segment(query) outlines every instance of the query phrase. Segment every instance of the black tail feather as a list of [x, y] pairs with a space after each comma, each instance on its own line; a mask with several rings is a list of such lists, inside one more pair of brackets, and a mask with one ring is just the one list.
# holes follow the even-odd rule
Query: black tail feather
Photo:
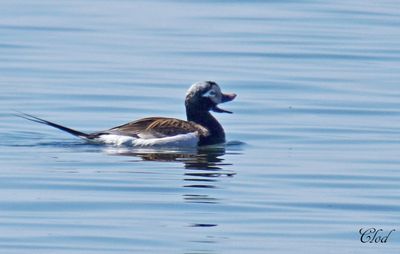
[[27, 114], [22, 112], [18, 112], [18, 114], [14, 114], [17, 116], [34, 122], [46, 125], [51, 126], [55, 128], [59, 129], [63, 131], [71, 134], [78, 137], [85, 139], [90, 139], [91, 137], [91, 135], [72, 129], [55, 123], [42, 119], [32, 115]]

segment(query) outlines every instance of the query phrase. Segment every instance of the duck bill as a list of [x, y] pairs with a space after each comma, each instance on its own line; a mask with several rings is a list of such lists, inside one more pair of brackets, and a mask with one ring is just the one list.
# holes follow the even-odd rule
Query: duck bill
[[221, 103], [223, 103], [231, 101], [235, 99], [237, 95], [235, 93], [227, 94], [222, 93]]
[[[222, 93], [221, 102], [222, 103], [228, 102], [234, 100], [237, 95], [233, 93], [231, 94], [226, 94]], [[233, 112], [220, 108], [216, 105], [211, 109], [215, 112], [220, 113], [227, 113], [232, 114]]]

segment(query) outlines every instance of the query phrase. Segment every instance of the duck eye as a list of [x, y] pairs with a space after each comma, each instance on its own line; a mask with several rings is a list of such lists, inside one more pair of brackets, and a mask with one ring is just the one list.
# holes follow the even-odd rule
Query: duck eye
[[216, 96], [216, 92], [214, 90], [210, 90], [208, 91], [201, 96], [205, 97], [215, 97]]

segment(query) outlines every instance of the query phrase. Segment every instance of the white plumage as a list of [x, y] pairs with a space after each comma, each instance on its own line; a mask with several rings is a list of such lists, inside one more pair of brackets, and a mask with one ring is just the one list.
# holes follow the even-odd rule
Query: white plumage
[[186, 134], [180, 134], [178, 135], [159, 138], [136, 138], [128, 136], [116, 135], [108, 134], [102, 135], [95, 141], [107, 144], [111, 144], [117, 146], [123, 146], [146, 147], [196, 147], [199, 140], [198, 133], [188, 133]]

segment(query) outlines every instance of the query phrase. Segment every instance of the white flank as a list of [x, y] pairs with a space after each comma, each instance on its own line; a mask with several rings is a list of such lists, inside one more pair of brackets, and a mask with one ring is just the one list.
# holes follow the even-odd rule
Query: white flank
[[114, 135], [103, 135], [99, 137], [98, 141], [106, 144], [110, 144], [118, 146], [123, 146], [146, 147], [196, 147], [199, 140], [197, 132], [192, 133], [181, 134], [169, 137], [157, 138], [151, 138], [147, 139], [143, 138], [136, 138], [128, 136]]

